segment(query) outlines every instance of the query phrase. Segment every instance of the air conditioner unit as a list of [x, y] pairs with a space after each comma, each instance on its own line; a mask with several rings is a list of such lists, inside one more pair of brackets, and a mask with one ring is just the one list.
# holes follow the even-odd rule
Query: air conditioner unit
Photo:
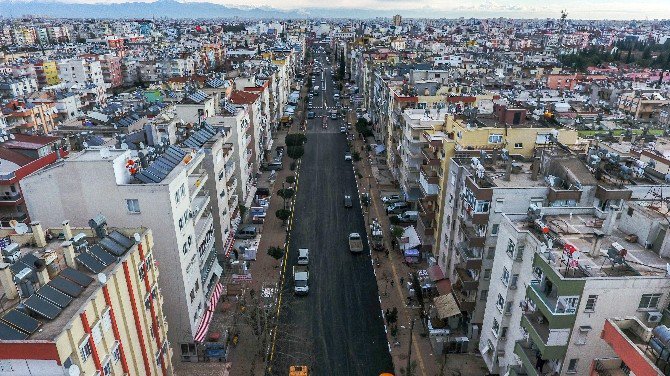
[[651, 311], [646, 313], [646, 321], [650, 323], [656, 323], [660, 322], [662, 318], [662, 314], [658, 311]]

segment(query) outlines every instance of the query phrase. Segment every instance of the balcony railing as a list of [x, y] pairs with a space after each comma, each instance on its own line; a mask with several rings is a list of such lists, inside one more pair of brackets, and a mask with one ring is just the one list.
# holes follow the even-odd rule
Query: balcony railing
[[1, 195], [0, 196], [0, 202], [15, 202], [19, 201], [22, 197], [22, 195], [18, 192], [14, 192], [16, 193], [9, 193]]

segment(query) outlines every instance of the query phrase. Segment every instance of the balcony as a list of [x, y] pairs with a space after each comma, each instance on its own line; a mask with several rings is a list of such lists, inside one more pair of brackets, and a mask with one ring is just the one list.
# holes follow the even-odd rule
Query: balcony
[[238, 184], [238, 179], [236, 178], [229, 180], [226, 185], [227, 187], [228, 192], [232, 192], [233, 191], [237, 188]]
[[452, 292], [455, 299], [461, 311], [473, 312], [476, 307], [476, 293], [466, 294], [459, 290], [455, 289]]
[[602, 332], [601, 337], [612, 349], [630, 371], [636, 375], [668, 375], [670, 370], [670, 363], [657, 355], [659, 350], [667, 353], [667, 349], [656, 338], [652, 333], [651, 329], [644, 324], [636, 317], [616, 319], [606, 319]]
[[194, 198], [200, 191], [204, 187], [207, 180], [208, 176], [207, 172], [203, 171], [192, 174], [188, 176], [189, 188], [190, 196]]
[[460, 266], [466, 269], [480, 269], [482, 264], [482, 252], [480, 249], [469, 247], [466, 242], [462, 242], [457, 245], [457, 249], [459, 254]]
[[605, 359], [594, 359], [592, 366], [591, 376], [628, 376], [632, 373], [628, 369], [626, 365], [621, 359], [617, 358], [609, 358]]
[[24, 200], [20, 192], [15, 192], [13, 193], [7, 193], [0, 196], [0, 206], [5, 206], [9, 205], [11, 206], [19, 203]]
[[554, 294], [547, 295], [541, 288], [539, 283], [532, 283], [527, 287], [526, 298], [531, 300], [543, 315], [549, 322], [549, 324], [555, 327], [569, 327], [574, 323], [575, 317], [576, 309], [572, 308], [566, 302], [566, 300], [572, 297], [559, 296]]
[[422, 193], [427, 197], [437, 195], [439, 192], [439, 180], [440, 178], [436, 172], [428, 169], [427, 166], [421, 166], [419, 181]]
[[523, 313], [521, 321], [521, 326], [526, 329], [534, 343], [538, 348], [544, 359], [556, 359], [564, 357], [567, 349], [567, 345], [571, 330], [570, 328], [561, 328], [555, 329], [551, 327], [548, 321], [543, 315], [538, 312], [532, 313]]
[[225, 167], [224, 168], [224, 172], [227, 180], [231, 179], [234, 175], [235, 169], [235, 164], [233, 163], [226, 163]]
[[224, 162], [227, 163], [232, 155], [233, 143], [227, 143], [222, 146], [222, 147], [224, 158]]
[[426, 146], [421, 149], [422, 154], [424, 158], [424, 164], [430, 166], [438, 166], [441, 164], [441, 160], [438, 155], [437, 152], [433, 151], [431, 147], [430, 146]]
[[435, 219], [437, 210], [437, 205], [435, 201], [427, 198], [423, 198], [418, 200], [418, 207], [421, 215], [427, 220], [431, 221]]
[[193, 218], [194, 222], [198, 221], [204, 213], [209, 211], [209, 204], [211, 199], [209, 195], [198, 195], [192, 200], [191, 207], [191, 211]]
[[434, 239], [435, 229], [432, 221], [428, 219], [421, 215], [417, 223], [417, 232], [421, 240], [422, 244], [426, 245], [434, 243]]
[[485, 232], [480, 229], [476, 229], [475, 225], [471, 225], [461, 221], [462, 229], [463, 233], [470, 247], [476, 247], [480, 248], [485, 246], [485, 242], [486, 238]]
[[195, 232], [196, 236], [195, 239], [197, 245], [205, 239], [204, 238], [208, 231], [212, 228], [213, 222], [213, 217], [211, 213], [201, 217], [200, 220], [196, 221], [195, 228]]
[[539, 376], [537, 371], [535, 367], [536, 361], [536, 351], [529, 346], [525, 341], [517, 341], [515, 345], [514, 352], [521, 360], [521, 365], [519, 368], [521, 372], [523, 372], [518, 375]]
[[239, 196], [235, 194], [236, 195], [230, 195], [230, 197], [228, 201], [228, 207], [230, 212], [232, 213], [237, 209], [239, 202]]
[[462, 290], [467, 291], [477, 291], [479, 283], [478, 276], [478, 270], [474, 269], [466, 269], [462, 267], [456, 267], [455, 269], [457, 278]]

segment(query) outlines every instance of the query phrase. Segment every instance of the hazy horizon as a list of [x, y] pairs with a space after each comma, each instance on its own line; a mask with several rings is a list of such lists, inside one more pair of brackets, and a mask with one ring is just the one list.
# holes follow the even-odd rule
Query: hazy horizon
[[[407, 17], [446, 18], [471, 17], [480, 18], [502, 17], [509, 18], [558, 18], [562, 9], [567, 10], [569, 18], [591, 20], [619, 20], [670, 19], [670, 0], [649, 0], [642, 6], [630, 1], [591, 0], [586, 2], [578, 0], [565, 0], [559, 3], [549, 5], [539, 0], [517, 0], [511, 1], [475, 0], [464, 3], [447, 0], [433, 0], [424, 2], [418, 5], [416, 1], [402, 0], [341, 0], [335, 7], [332, 2], [320, 0], [295, 0], [289, 3], [281, 0], [255, 0], [251, 2], [243, 0], [176, 0], [182, 3], [193, 2], [206, 3], [239, 8], [271, 8], [283, 11], [294, 11], [301, 12], [306, 16], [310, 16], [310, 10], [327, 9], [336, 9], [345, 14], [338, 14], [337, 17], [347, 16], [345, 11], [351, 11], [350, 17], [357, 17], [356, 10], [379, 11], [381, 17], [388, 16], [389, 11], [403, 15], [405, 11]], [[75, 4], [79, 5], [84, 4], [107, 5], [129, 3], [153, 3], [157, 0], [111, 0], [107, 1], [93, 0], [0, 0], [1, 3], [17, 5], [21, 3], [41, 2]], [[21, 15], [21, 9], [17, 9], [11, 16]]]

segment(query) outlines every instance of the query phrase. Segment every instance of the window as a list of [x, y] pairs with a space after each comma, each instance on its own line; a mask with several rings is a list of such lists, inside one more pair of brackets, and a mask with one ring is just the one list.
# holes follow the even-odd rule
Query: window
[[519, 274], [513, 274], [510, 281], [509, 288], [512, 289], [516, 289], [517, 287], [517, 283], [519, 276]]
[[579, 359], [570, 359], [568, 364], [567, 373], [576, 373], [577, 371], [577, 366]]
[[586, 302], [584, 310], [586, 312], [594, 312], [598, 296], [596, 295], [589, 295]]
[[657, 308], [662, 295], [663, 294], [643, 294], [638, 308], [642, 310], [650, 310], [655, 309]]
[[116, 342], [112, 351], [112, 355], [114, 360], [114, 363], [116, 363], [121, 359], [121, 355], [119, 343], [117, 342]]
[[483, 276], [483, 280], [489, 280], [491, 276], [491, 269], [484, 269]]
[[79, 346], [80, 356], [82, 360], [82, 365], [87, 360], [92, 353], [92, 349], [90, 344], [89, 341], [89, 336], [87, 335], [81, 345]]
[[486, 213], [489, 211], [490, 203], [491, 202], [487, 201], [477, 200], [474, 207], [474, 212], [477, 213]]
[[504, 297], [499, 293], [498, 296], [496, 304], [496, 306], [498, 309], [498, 310], [502, 312], [504, 307], [505, 301]]
[[497, 319], [494, 319], [492, 327], [493, 336], [494, 335], [497, 339], [499, 331], [500, 327], [499, 323]]
[[139, 213], [140, 213], [140, 208], [138, 199], [126, 199], [127, 208], [129, 212], [134, 214]]
[[140, 263], [138, 266], [138, 272], [140, 280], [143, 281], [145, 277], [146, 274], [144, 266], [145, 266], [144, 263]]
[[497, 144], [502, 143], [503, 137], [503, 135], [501, 134], [490, 134], [488, 139], [488, 143]]
[[107, 376], [111, 375], [112, 371], [111, 361], [108, 357], [104, 363], [102, 368], [103, 372], [102, 371], [103, 376]]
[[195, 291], [193, 288], [190, 292], [190, 299], [191, 303], [194, 301], [195, 297]]
[[505, 305], [504, 314], [507, 315], [511, 315], [513, 306], [513, 301], [507, 301]]
[[577, 336], [575, 342], [576, 345], [584, 345], [587, 343], [588, 335], [592, 328], [589, 326], [580, 326], [578, 331], [576, 332]]
[[514, 254], [515, 244], [513, 240], [509, 238], [507, 247], [506, 252], [508, 255], [508, 256], [512, 258]]
[[523, 143], [515, 143], [514, 146], [515, 149], [519, 149], [523, 148]]
[[502, 327], [501, 331], [500, 332], [500, 339], [506, 339], [506, 335], [508, 330], [508, 327]]
[[480, 297], [480, 301], [485, 301], [487, 300], [488, 290], [481, 290]]
[[182, 343], [180, 347], [181, 347], [181, 350], [182, 356], [195, 356], [197, 353], [196, 345], [193, 343]]
[[552, 137], [552, 135], [550, 134], [537, 134], [536, 141], [537, 144], [546, 144], [550, 142]]
[[505, 267], [504, 266], [502, 275], [501, 280], [505, 286], [507, 286], [509, 285], [509, 281], [510, 275], [509, 270]]
[[487, 250], [487, 254], [486, 258], [489, 259], [494, 259], [495, 253], [495, 247], [489, 247]]
[[496, 199], [496, 204], [494, 210], [496, 213], [500, 213], [503, 211], [504, 199]]

